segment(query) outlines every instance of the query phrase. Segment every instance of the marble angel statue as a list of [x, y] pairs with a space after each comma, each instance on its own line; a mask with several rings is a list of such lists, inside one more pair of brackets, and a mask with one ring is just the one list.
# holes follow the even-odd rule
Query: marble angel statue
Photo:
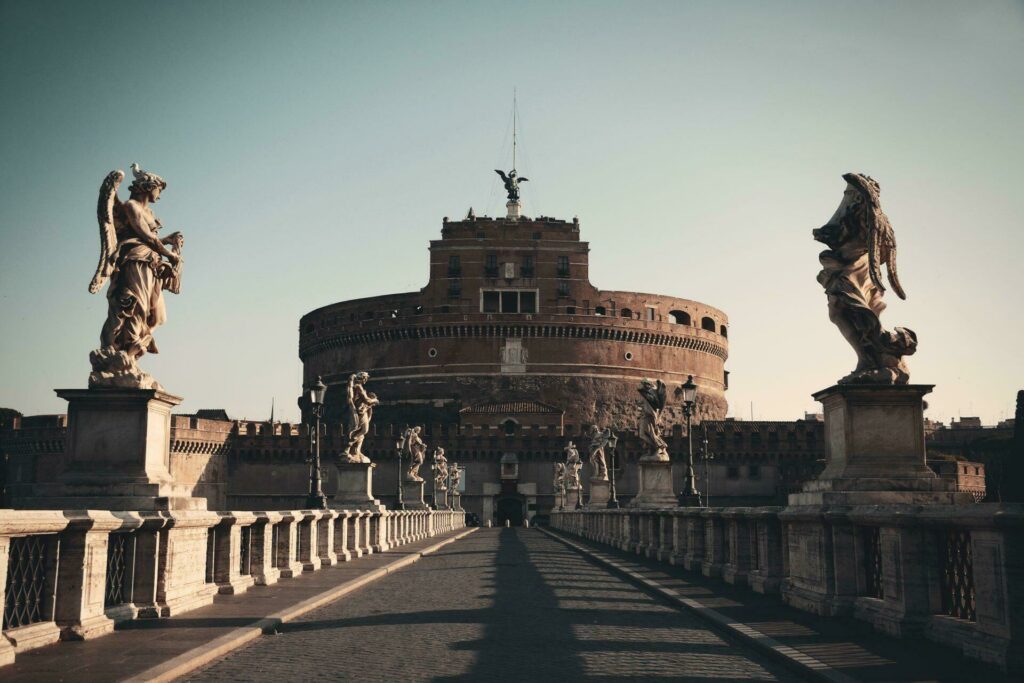
[[589, 456], [588, 460], [591, 467], [591, 479], [604, 481], [608, 480], [608, 474], [605, 450], [610, 445], [613, 438], [613, 433], [611, 428], [600, 429], [597, 425], [591, 425], [590, 440], [588, 447]]
[[917, 336], [912, 330], [898, 326], [891, 332], [881, 326], [880, 315], [887, 305], [881, 299], [886, 289], [882, 281], [882, 265], [886, 267], [889, 285], [899, 298], [905, 299], [906, 295], [899, 280], [896, 264], [896, 244], [893, 229], [879, 202], [880, 185], [869, 176], [849, 172], [842, 176], [847, 183], [841, 203], [832, 218], [823, 226], [812, 231], [813, 238], [829, 247], [818, 255], [822, 268], [817, 277], [827, 296], [829, 317], [856, 352], [857, 363], [853, 371], [838, 381], [846, 383], [907, 384], [909, 372], [903, 357], [915, 353], [917, 346]]
[[641, 456], [641, 460], [650, 461], [669, 461], [669, 457], [667, 449], [667, 444], [661, 436], [660, 421], [666, 402], [666, 386], [660, 379], [653, 382], [649, 379], [643, 379], [638, 390], [643, 399], [640, 403], [641, 413], [638, 429], [638, 435], [641, 440], [648, 448], [649, 452]]
[[163, 390], [159, 383], [138, 368], [137, 362], [144, 354], [159, 352], [152, 332], [167, 320], [163, 291], [180, 292], [183, 261], [181, 255], [184, 239], [179, 231], [161, 238], [162, 224], [153, 212], [152, 205], [159, 200], [167, 185], [163, 178], [132, 163], [133, 181], [129, 188], [130, 198], [123, 203], [116, 194], [125, 175], [120, 169], [110, 172], [101, 185], [97, 209], [100, 237], [100, 255], [97, 267], [88, 288], [94, 295], [109, 281], [106, 298], [108, 303], [107, 318], [101, 330], [100, 347], [90, 353], [91, 370], [89, 387], [110, 387]]
[[366, 391], [365, 385], [370, 375], [366, 372], [358, 372], [350, 375], [347, 387], [347, 397], [351, 418], [352, 429], [347, 432], [348, 444], [343, 457], [344, 461], [350, 463], [370, 463], [369, 458], [362, 453], [361, 447], [366, 436], [369, 432], [372, 418], [373, 407], [379, 404], [379, 400], [375, 394]]
[[436, 447], [433, 456], [433, 463], [431, 467], [434, 477], [434, 486], [436, 491], [447, 491], [448, 467], [447, 459], [444, 454], [444, 449], [440, 447]]
[[420, 426], [411, 427], [406, 429], [400, 442], [404, 457], [409, 458], [409, 465], [404, 476], [406, 481], [419, 482], [423, 481], [418, 472], [424, 461], [427, 447], [425, 443], [420, 436], [421, 430]]

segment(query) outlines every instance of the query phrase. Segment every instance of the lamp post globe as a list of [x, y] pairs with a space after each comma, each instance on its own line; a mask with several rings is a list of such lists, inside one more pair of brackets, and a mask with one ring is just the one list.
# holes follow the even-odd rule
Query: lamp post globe
[[682, 490], [678, 497], [679, 505], [685, 507], [701, 506], [700, 494], [696, 488], [693, 458], [692, 417], [696, 401], [697, 386], [693, 381], [693, 377], [689, 374], [687, 382], [680, 386], [683, 411], [686, 419], [688, 452], [686, 470]]
[[320, 451], [321, 423], [323, 412], [324, 399], [327, 388], [318, 375], [315, 385], [311, 385], [304, 393], [305, 402], [310, 410], [311, 456], [309, 490], [307, 501], [308, 509], [327, 509], [327, 500], [322, 488], [321, 455]]

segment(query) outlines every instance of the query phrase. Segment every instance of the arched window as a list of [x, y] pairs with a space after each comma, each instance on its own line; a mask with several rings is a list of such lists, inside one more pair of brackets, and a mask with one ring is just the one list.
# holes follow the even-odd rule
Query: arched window
[[671, 322], [675, 324], [686, 325], [688, 326], [692, 324], [690, 315], [686, 312], [677, 310], [672, 310], [669, 314]]
[[631, 309], [627, 308], [622, 308], [620, 312], [620, 316], [624, 318], [632, 318], [632, 313]]
[[601, 306], [596, 306], [594, 310], [595, 317], [596, 316], [604, 316], [606, 315], [606, 311], [605, 307]]
[[715, 332], [716, 328], [715, 323], [713, 319], [709, 317], [703, 317], [701, 323], [702, 329], [712, 332]]
[[508, 418], [502, 422], [502, 426], [505, 434], [511, 436], [515, 434], [518, 427], [518, 423], [514, 419]]
[[726, 326], [721, 324], [720, 329], [720, 335], [727, 338], [728, 336], [728, 331]]

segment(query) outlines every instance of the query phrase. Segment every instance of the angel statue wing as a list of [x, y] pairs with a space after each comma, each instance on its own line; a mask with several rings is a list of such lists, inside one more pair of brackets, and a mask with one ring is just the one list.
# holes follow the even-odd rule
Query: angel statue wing
[[889, 221], [877, 204], [874, 208], [873, 225], [869, 226], [868, 237], [869, 270], [872, 281], [883, 293], [885, 289], [881, 282], [881, 264], [887, 267], [888, 281], [899, 298], [906, 299], [906, 295], [899, 280], [896, 264], [896, 244], [893, 230]]
[[657, 406], [659, 410], [664, 408], [666, 403], [666, 384], [661, 380], [659, 378], [656, 382], [656, 388]]
[[503, 182], [507, 187], [509, 180], [505, 172], [499, 169], [495, 169], [495, 171], [501, 178]]
[[116, 194], [120, 184], [124, 177], [124, 171], [114, 170], [107, 175], [101, 186], [98, 199], [97, 212], [100, 235], [100, 256], [96, 271], [89, 285], [89, 292], [95, 294], [103, 285], [113, 271], [116, 263], [118, 244], [114, 221], [114, 212], [121, 202]]

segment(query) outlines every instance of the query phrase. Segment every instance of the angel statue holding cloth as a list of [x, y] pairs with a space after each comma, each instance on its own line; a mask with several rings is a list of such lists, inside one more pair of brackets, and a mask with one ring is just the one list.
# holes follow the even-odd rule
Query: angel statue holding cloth
[[107, 294], [108, 312], [100, 337], [100, 347], [89, 354], [92, 368], [88, 387], [110, 387], [164, 390], [159, 383], [137, 367], [137, 360], [146, 353], [158, 353], [152, 331], [167, 320], [163, 290], [179, 293], [183, 260], [180, 254], [184, 241], [180, 231], [161, 238], [159, 231], [162, 227], [151, 208], [168, 184], [160, 176], [143, 170], [136, 164], [132, 164], [133, 181], [129, 188], [130, 198], [125, 202], [119, 201], [117, 191], [125, 175], [123, 171], [115, 170], [108, 174], [101, 186], [97, 209], [100, 232], [100, 260], [89, 287], [89, 293], [97, 293], [109, 279]]

